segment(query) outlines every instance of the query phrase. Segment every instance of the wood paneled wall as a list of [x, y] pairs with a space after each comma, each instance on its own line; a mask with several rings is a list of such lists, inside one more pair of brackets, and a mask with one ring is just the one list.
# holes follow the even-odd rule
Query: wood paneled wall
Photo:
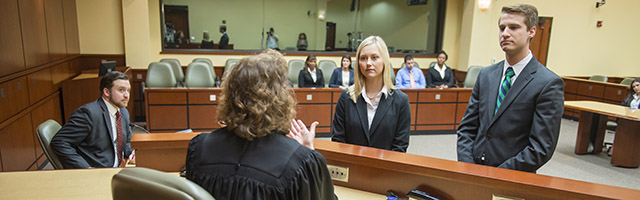
[[79, 46], [77, 17], [75, 0], [2, 0], [0, 4], [0, 28], [0, 47], [0, 103], [0, 171], [10, 171], [33, 170], [44, 164], [46, 160], [36, 136], [36, 129], [39, 124], [49, 119], [53, 119], [61, 123], [62, 119], [60, 86], [62, 81], [69, 79], [80, 72], [79, 61]]

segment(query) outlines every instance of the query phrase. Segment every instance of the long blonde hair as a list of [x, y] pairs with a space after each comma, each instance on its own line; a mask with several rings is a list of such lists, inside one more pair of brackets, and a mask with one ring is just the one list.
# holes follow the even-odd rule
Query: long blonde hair
[[222, 121], [230, 131], [243, 138], [250, 140], [276, 132], [281, 133], [287, 133], [290, 128], [290, 124], [296, 113], [295, 107], [296, 103], [293, 97], [293, 90], [289, 85], [288, 73], [286, 61], [282, 55], [276, 51], [272, 50], [266, 50], [261, 54], [241, 59], [235, 66], [223, 83], [223, 87], [217, 112], [218, 116], [218, 120]]
[[364, 76], [361, 71], [360, 64], [360, 60], [361, 50], [365, 47], [369, 45], [375, 45], [378, 49], [380, 51], [381, 57], [383, 60], [383, 77], [382, 75], [384, 85], [387, 88], [389, 95], [392, 95], [393, 93], [392, 89], [396, 89], [392, 82], [390, 73], [392, 73], [390, 62], [390, 58], [387, 46], [382, 38], [378, 36], [370, 36], [365, 39], [361, 43], [358, 48], [355, 60], [356, 60], [357, 64], [357, 69], [354, 70], [354, 85], [348, 88], [348, 91], [351, 99], [355, 104], [357, 101], [357, 97], [361, 95], [363, 86], [366, 82], [366, 78]]

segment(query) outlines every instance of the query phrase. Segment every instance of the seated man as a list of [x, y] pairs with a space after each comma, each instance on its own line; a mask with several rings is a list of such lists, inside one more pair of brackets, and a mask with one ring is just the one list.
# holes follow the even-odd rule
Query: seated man
[[113, 71], [106, 74], [100, 82], [101, 97], [94, 101], [84, 105], [75, 110], [69, 119], [53, 138], [50, 145], [53, 150], [58, 156], [65, 169], [74, 168], [124, 167], [128, 157], [133, 158], [132, 150], [130, 149], [131, 131], [129, 127], [129, 114], [126, 108], [129, 100], [129, 95], [131, 87], [128, 76], [121, 72]]
[[411, 55], [407, 55], [404, 59], [404, 67], [398, 70], [396, 77], [396, 87], [399, 89], [422, 89], [426, 87], [426, 83], [424, 74], [420, 68], [414, 67], [415, 62]]

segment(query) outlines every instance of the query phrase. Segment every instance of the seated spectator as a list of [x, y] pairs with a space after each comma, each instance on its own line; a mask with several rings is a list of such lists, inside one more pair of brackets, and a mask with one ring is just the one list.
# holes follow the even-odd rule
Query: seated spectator
[[635, 109], [639, 109], [640, 99], [640, 78], [635, 78], [630, 85], [629, 89], [628, 94], [622, 103], [622, 107], [623, 106], [629, 107]]
[[446, 66], [444, 62], [448, 59], [448, 55], [443, 51], [441, 51], [436, 54], [437, 56], [437, 63], [435, 63], [427, 70], [426, 77], [427, 83], [427, 87], [432, 88], [436, 88], [441, 89], [454, 87], [454, 79], [453, 74], [451, 68]]
[[341, 63], [341, 67], [339, 68], [334, 69], [330, 79], [329, 87], [336, 88], [340, 88], [344, 89], [354, 84], [354, 71], [351, 65], [351, 57], [348, 55], [344, 55], [342, 58]]
[[398, 70], [396, 77], [396, 87], [399, 89], [421, 89], [426, 87], [425, 77], [421, 69], [414, 67], [415, 62], [411, 55], [407, 55], [404, 59], [404, 67]]
[[177, 44], [189, 44], [190, 42], [188, 38], [187, 39], [183, 31], [178, 31], [176, 35], [176, 39], [175, 40]]
[[[224, 82], [217, 115], [219, 121], [226, 126], [211, 133], [204, 133], [192, 138], [188, 147], [186, 165], [186, 177], [209, 192], [217, 199], [313, 199], [321, 200], [334, 198], [334, 187], [324, 157], [314, 149], [313, 140], [318, 122], [312, 123], [309, 130], [302, 121], [293, 119], [296, 114], [293, 91], [289, 86], [286, 61], [282, 55], [272, 50], [257, 55], [242, 59], [238, 62]], [[292, 138], [286, 137], [287, 132]]]
[[300, 33], [299, 36], [299, 38], [297, 42], [297, 47], [298, 51], [306, 51], [307, 49], [308, 43], [307, 38], [305, 33]]
[[302, 88], [307, 87], [313, 87], [320, 88], [325, 87], [324, 81], [323, 74], [321, 70], [317, 68], [316, 57], [312, 54], [307, 57], [307, 58], [305, 62], [305, 67], [299, 72], [298, 81], [299, 82], [298, 87]]
[[204, 49], [213, 49], [214, 44], [213, 41], [210, 40], [210, 37], [208, 32], [203, 32], [203, 39], [201, 43], [201, 48]]

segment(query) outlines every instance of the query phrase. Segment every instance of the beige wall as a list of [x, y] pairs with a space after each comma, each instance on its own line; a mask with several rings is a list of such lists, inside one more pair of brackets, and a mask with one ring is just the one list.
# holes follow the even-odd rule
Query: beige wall
[[[536, 1], [525, 1], [537, 7], [541, 16], [553, 17], [547, 63], [548, 67], [560, 75], [587, 76], [597, 74], [612, 76], [640, 76], [640, 68], [637, 63], [628, 60], [640, 54], [640, 39], [635, 35], [640, 31], [640, 27], [629, 23], [640, 19], [640, 12], [636, 12], [640, 5], [640, 1], [627, 0], [623, 1], [610, 1], [600, 8], [595, 8], [595, 3], [591, 1], [575, 0], [556, 1], [548, 0], [540, 0]], [[468, 5], [472, 3], [477, 8], [477, 0], [465, 0], [465, 11], [463, 17], [463, 31], [470, 30], [471, 34], [463, 33], [460, 39], [460, 49], [463, 53], [468, 48], [468, 56], [461, 55], [458, 62], [462, 65], [458, 68], [465, 69], [470, 65], [489, 65], [493, 57], [498, 61], [504, 59], [504, 54], [499, 47], [497, 21], [500, 15], [501, 6], [517, 3], [521, 3], [524, 1], [511, 0], [492, 1], [491, 7], [485, 11], [481, 11]], [[604, 20], [603, 27], [597, 29], [596, 20]], [[472, 14], [472, 18], [465, 17]]]
[[76, 0], [77, 16], [80, 47], [81, 54], [124, 54], [124, 42], [122, 10], [122, 0], [103, 0], [99, 1], [91, 0]]

